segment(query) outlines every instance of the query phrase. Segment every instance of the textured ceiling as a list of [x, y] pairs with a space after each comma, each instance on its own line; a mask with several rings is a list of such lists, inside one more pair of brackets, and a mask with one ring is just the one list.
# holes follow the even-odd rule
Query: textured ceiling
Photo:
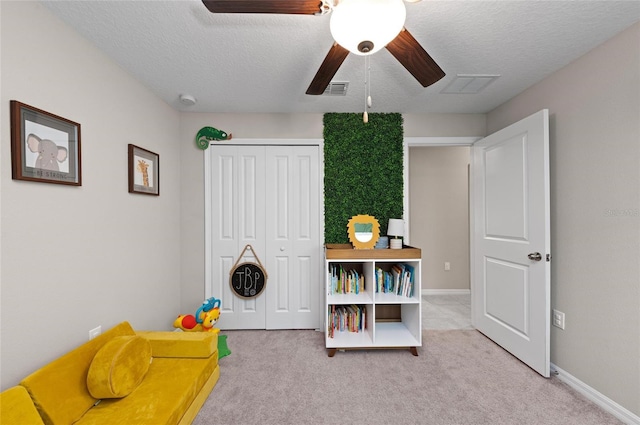
[[[347, 96], [309, 96], [304, 93], [333, 42], [329, 30], [329, 16], [211, 14], [199, 0], [165, 1], [55, 1], [41, 2], [55, 14], [89, 40], [170, 105], [179, 110], [199, 112], [358, 112], [364, 109], [364, 58], [350, 54], [333, 79], [350, 82]], [[425, 89], [384, 49], [371, 56], [371, 78], [372, 112], [431, 113], [486, 113], [623, 30], [640, 20], [640, 1], [451, 1], [426, 0], [407, 4], [406, 27], [448, 75], [440, 81]], [[457, 74], [499, 74], [499, 78], [479, 94], [440, 94]], [[195, 106], [185, 107], [179, 101], [179, 94], [194, 95], [198, 101]]]

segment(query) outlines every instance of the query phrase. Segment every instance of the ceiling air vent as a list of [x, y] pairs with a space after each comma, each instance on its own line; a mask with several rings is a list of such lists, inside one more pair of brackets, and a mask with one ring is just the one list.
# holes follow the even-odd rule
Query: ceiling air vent
[[331, 81], [328, 85], [322, 95], [341, 96], [345, 96], [348, 88], [349, 82], [335, 82]]
[[476, 94], [480, 92], [499, 77], [501, 75], [471, 74], [459, 74], [440, 92], [444, 94]]

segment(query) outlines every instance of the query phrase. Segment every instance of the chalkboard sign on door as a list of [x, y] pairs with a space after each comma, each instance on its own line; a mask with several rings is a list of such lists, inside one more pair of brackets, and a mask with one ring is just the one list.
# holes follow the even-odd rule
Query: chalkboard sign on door
[[[235, 294], [243, 298], [253, 298], [258, 296], [264, 289], [268, 276], [251, 245], [247, 245], [239, 256], [237, 261], [230, 271], [230, 285]], [[248, 262], [237, 264], [248, 249], [252, 251], [258, 263], [259, 264]]]
[[252, 263], [243, 263], [236, 266], [232, 271], [230, 280], [233, 291], [239, 296], [243, 298], [252, 298], [258, 296], [264, 289], [266, 281], [266, 276], [264, 270], [258, 264]]

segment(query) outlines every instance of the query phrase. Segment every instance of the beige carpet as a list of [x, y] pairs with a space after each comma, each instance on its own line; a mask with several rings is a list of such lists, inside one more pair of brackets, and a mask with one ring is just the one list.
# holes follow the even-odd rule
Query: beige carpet
[[417, 358], [404, 350], [372, 350], [337, 352], [334, 358], [327, 357], [322, 333], [314, 331], [224, 331], [232, 354], [220, 360], [221, 378], [194, 421], [194, 425], [233, 424], [457, 424], [536, 424], [588, 425], [621, 424], [618, 420], [577, 393], [556, 378], [544, 379], [477, 331], [469, 330], [429, 331], [423, 331], [423, 343]]

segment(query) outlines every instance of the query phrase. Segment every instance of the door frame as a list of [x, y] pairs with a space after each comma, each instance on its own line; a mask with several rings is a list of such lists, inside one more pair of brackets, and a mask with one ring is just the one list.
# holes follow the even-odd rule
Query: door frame
[[[320, 240], [324, 240], [324, 159], [324, 139], [308, 139], [244, 138], [233, 138], [232, 140], [214, 141], [210, 144], [210, 147], [227, 145], [228, 146], [318, 146], [319, 150], [318, 160], [319, 176], [318, 182], [319, 186], [318, 197], [320, 228]], [[209, 283], [213, 277], [213, 265], [211, 259], [212, 252], [211, 221], [213, 216], [213, 212], [211, 208], [211, 171], [212, 173], [211, 155], [205, 150], [203, 166], [204, 168], [204, 180], [205, 221], [204, 225], [205, 241], [204, 254], [205, 252], [205, 263], [204, 284], [205, 300], [213, 296]], [[324, 310], [323, 285], [322, 286], [323, 279], [321, 277], [318, 289], [318, 306], [319, 318]], [[324, 255], [320, 254], [318, 259], [320, 268], [319, 270], [323, 270], [324, 266]], [[321, 319], [318, 330], [324, 326]]]
[[[409, 222], [410, 222], [409, 211], [409, 160], [408, 156], [410, 147], [447, 147], [466, 146], [472, 148], [474, 143], [482, 139], [487, 136], [471, 136], [467, 137], [404, 137], [404, 161], [403, 165], [404, 173], [404, 207], [405, 235], [410, 235]], [[473, 243], [473, 199], [469, 198], [469, 226], [470, 248], [469, 257], [470, 283], [470, 293], [473, 294], [474, 287], [473, 264], [472, 260], [474, 252]], [[471, 321], [475, 329], [474, 308], [473, 302], [471, 303]], [[469, 150], [469, 165], [473, 158], [473, 149]], [[471, 181], [469, 181], [469, 196], [472, 195]], [[406, 243], [410, 245], [410, 239], [405, 237]]]

